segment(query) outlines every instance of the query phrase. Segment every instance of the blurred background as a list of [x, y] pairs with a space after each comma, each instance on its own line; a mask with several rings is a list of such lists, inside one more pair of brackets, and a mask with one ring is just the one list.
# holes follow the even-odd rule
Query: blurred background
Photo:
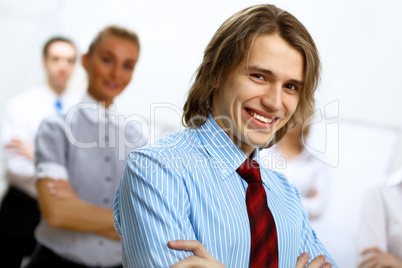
[[[314, 38], [319, 49], [323, 65], [322, 79], [317, 97], [316, 118], [308, 145], [312, 153], [330, 166], [332, 171], [330, 201], [324, 214], [314, 225], [319, 236], [340, 267], [356, 267], [357, 255], [354, 242], [357, 228], [361, 194], [369, 184], [383, 180], [390, 173], [402, 167], [402, 144], [400, 140], [402, 124], [402, 88], [400, 84], [402, 55], [402, 37], [399, 33], [402, 26], [402, 1], [346, 0], [331, 1], [309, 0], [277, 0], [268, 2], [289, 11], [303, 23]], [[78, 46], [80, 54], [84, 53], [96, 33], [106, 25], [117, 24], [131, 28], [139, 34], [142, 46], [140, 58], [131, 84], [115, 103], [126, 115], [140, 115], [147, 122], [143, 130], [148, 133], [150, 143], [167, 133], [181, 131], [181, 111], [193, 74], [201, 61], [204, 49], [215, 31], [225, 19], [242, 8], [255, 4], [267, 2], [244, 0], [172, 0], [168, 1], [106, 0], [16, 0], [12, 1], [0, 0], [0, 118], [2, 118], [5, 104], [11, 97], [31, 87], [44, 83], [44, 74], [41, 55], [44, 42], [53, 35], [64, 35], [71, 38]], [[69, 86], [70, 90], [80, 93], [86, 90], [86, 77], [82, 67], [78, 64]], [[3, 192], [6, 183], [1, 175], [0, 180], [0, 191]], [[3, 160], [0, 165], [0, 174], [4, 173]]]

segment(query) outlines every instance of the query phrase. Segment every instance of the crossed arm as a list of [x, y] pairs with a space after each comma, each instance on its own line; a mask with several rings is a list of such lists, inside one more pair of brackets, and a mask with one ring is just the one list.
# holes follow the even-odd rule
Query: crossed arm
[[[365, 267], [372, 268], [380, 268], [384, 267], [397, 268], [402, 268], [402, 260], [398, 259], [395, 255], [385, 252], [379, 248], [377, 247], [371, 247], [373, 248], [368, 248], [363, 251], [362, 253], [365, 257], [359, 265], [359, 268]], [[371, 253], [373, 255], [369, 256], [367, 256]]]
[[[389, 191], [382, 192], [385, 190], [381, 186], [373, 185], [367, 189], [363, 197], [361, 211], [361, 216], [359, 224], [358, 241], [358, 249], [361, 254], [360, 259], [359, 268], [380, 268], [384, 267], [397, 268], [402, 268], [402, 259], [401, 259], [385, 250], [390, 248], [389, 241], [390, 234], [388, 232], [390, 227], [388, 225], [392, 215], [388, 213], [394, 210], [388, 209], [385, 197], [387, 194], [391, 196]], [[384, 188], [387, 190], [393, 188]], [[397, 222], [393, 224], [398, 224]]]
[[96, 206], [81, 200], [74, 191], [68, 181], [62, 180], [55, 180], [48, 178], [38, 179], [37, 185], [39, 206], [42, 214], [49, 226], [84, 232], [93, 232], [108, 238], [119, 240], [120, 238], [114, 229], [113, 214], [112, 209], [108, 209]]
[[[162, 267], [171, 266], [175, 268], [190, 267], [222, 267], [225, 260], [233, 258], [233, 256], [226, 256], [231, 253], [225, 252], [223, 257], [218, 254], [214, 254], [212, 246], [212, 253], [214, 257], [206, 250], [208, 243], [204, 246], [199, 242], [194, 240], [197, 236], [186, 212], [189, 200], [187, 191], [180, 178], [180, 174], [175, 172], [174, 168], [165, 168], [161, 162], [162, 157], [152, 159], [144, 152], [140, 150], [135, 154], [131, 154], [127, 160], [120, 187], [116, 197], [115, 206], [115, 213], [116, 227], [122, 238], [124, 261], [125, 266], [143, 266]], [[321, 255], [309, 263], [309, 268], [322, 267], [333, 267], [330, 263], [325, 263], [325, 257]], [[297, 268], [305, 266], [309, 260], [309, 254], [305, 253], [292, 263]], [[311, 255], [318, 252], [326, 252], [317, 250], [319, 244], [312, 253], [308, 247], [303, 247], [299, 252], [308, 251]], [[219, 233], [212, 237], [219, 241]], [[242, 259], [245, 264], [248, 260]]]
[[34, 165], [33, 161], [34, 157], [34, 137], [27, 121], [26, 113], [22, 111], [18, 102], [12, 101], [6, 106], [4, 119], [1, 130], [1, 140], [5, 155], [5, 164], [8, 172], [11, 176], [9, 178], [13, 185], [17, 185], [26, 184], [32, 187], [34, 171]]
[[29, 160], [33, 162], [34, 158], [34, 146], [33, 142], [26, 141], [20, 140], [22, 139], [12, 138], [5, 146], [6, 150], [11, 154], [9, 155], [16, 155], [24, 157]]
[[[172, 249], [179, 250], [184, 250], [193, 252], [194, 255], [188, 257], [172, 266], [170, 268], [185, 268], [196, 267], [203, 268], [201, 267], [210, 268], [224, 268], [224, 266], [220, 263], [212, 256], [208, 252], [202, 245], [200, 242], [192, 240], [178, 240], [174, 241], [170, 241], [167, 246]], [[332, 267], [331, 263], [325, 261], [326, 259], [324, 255], [320, 255], [313, 260], [306, 268], [330, 268]], [[307, 263], [309, 259], [309, 254], [305, 252], [297, 258], [297, 262], [295, 268], [303, 268]]]

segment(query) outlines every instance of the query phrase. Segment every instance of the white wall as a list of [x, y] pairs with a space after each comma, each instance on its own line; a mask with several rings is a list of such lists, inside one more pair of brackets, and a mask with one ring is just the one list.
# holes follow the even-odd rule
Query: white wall
[[[180, 117], [173, 107], [180, 111], [185, 99], [192, 75], [201, 61], [204, 48], [219, 25], [230, 15], [242, 8], [263, 1], [229, 0], [195, 0], [145, 1], [123, 0], [117, 1], [93, 0], [0, 0], [0, 103], [1, 109], [10, 97], [44, 80], [41, 64], [41, 49], [44, 41], [53, 34], [61, 34], [69, 36], [75, 40], [81, 52], [85, 51], [90, 41], [99, 30], [107, 24], [118, 23], [138, 31], [142, 46], [140, 59], [133, 81], [116, 104], [128, 114], [138, 113], [148, 120], [151, 114], [151, 104], [168, 103], [172, 108], [161, 108], [154, 110], [158, 127], [157, 138], [164, 132], [180, 130]], [[400, 102], [402, 95], [400, 79], [402, 56], [402, 38], [399, 33], [402, 26], [402, 2], [393, 0], [374, 1], [368, 0], [345, 0], [331, 1], [309, 0], [278, 0], [270, 2], [291, 12], [303, 22], [314, 38], [319, 48], [323, 63], [323, 74], [318, 99], [318, 110], [336, 100], [339, 104], [339, 116], [335, 120], [351, 122], [383, 128], [397, 130], [402, 127], [402, 106]], [[72, 90], [81, 91], [85, 90], [85, 73], [78, 66], [71, 84]], [[348, 169], [364, 168], [364, 162], [359, 165], [347, 165], [347, 153], [341, 153], [337, 170], [343, 177]], [[351, 251], [340, 250], [337, 254], [342, 267], [353, 267], [354, 263]], [[395, 170], [402, 162], [402, 143], [396, 146], [395, 154], [386, 169]], [[350, 144], [347, 136], [340, 135], [339, 146]], [[365, 148], [349, 148], [363, 153]], [[347, 177], [336, 182], [348, 182]], [[342, 132], [343, 127], [340, 122], [338, 131]], [[381, 136], [376, 141], [381, 143]], [[376, 171], [385, 172], [383, 168]]]

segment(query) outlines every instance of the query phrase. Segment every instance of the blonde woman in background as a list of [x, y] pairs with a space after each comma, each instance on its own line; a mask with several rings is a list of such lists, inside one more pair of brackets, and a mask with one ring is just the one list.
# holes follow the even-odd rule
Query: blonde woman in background
[[[82, 56], [82, 63], [88, 75], [88, 85], [87, 94], [79, 105], [74, 107], [65, 115], [46, 119], [40, 126], [36, 142], [36, 168], [38, 199], [42, 216], [41, 222], [36, 230], [36, 238], [39, 244], [28, 266], [29, 268], [42, 267], [72, 268], [77, 267], [122, 267], [120, 239], [114, 228], [112, 210], [114, 196], [118, 186], [125, 158], [132, 149], [140, 145], [134, 141], [141, 141], [141, 133], [129, 125], [122, 125], [115, 112], [114, 99], [124, 90], [131, 80], [139, 55], [140, 44], [136, 34], [126, 29], [115, 26], [109, 26], [100, 32], [91, 44], [88, 53]], [[127, 139], [132, 143], [128, 146]]]

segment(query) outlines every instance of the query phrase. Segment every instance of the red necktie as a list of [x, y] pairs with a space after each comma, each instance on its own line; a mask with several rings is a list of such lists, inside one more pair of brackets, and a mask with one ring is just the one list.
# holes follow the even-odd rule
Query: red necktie
[[237, 170], [238, 173], [248, 184], [246, 195], [246, 203], [250, 223], [251, 235], [250, 268], [259, 268], [263, 267], [272, 268], [278, 268], [278, 253], [277, 234], [274, 219], [267, 205], [267, 199], [265, 190], [262, 183], [260, 172], [259, 165], [255, 160], [248, 158]]

